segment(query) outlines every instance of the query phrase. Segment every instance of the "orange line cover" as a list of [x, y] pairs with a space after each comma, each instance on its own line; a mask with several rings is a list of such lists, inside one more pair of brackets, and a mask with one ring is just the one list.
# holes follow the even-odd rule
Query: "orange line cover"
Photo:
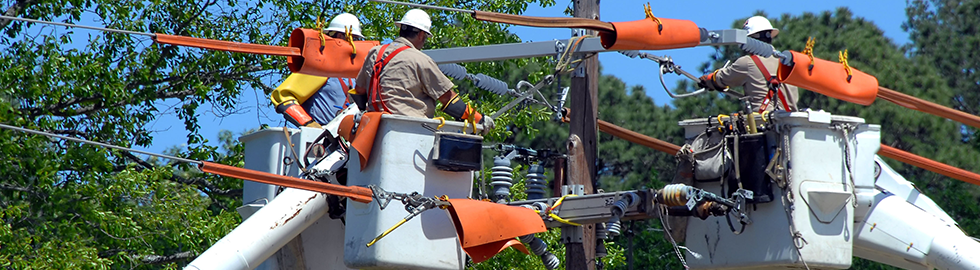
[[302, 55], [299, 48], [268, 45], [234, 42], [190, 37], [163, 34], [157, 33], [153, 38], [156, 43], [193, 47], [214, 50], [266, 55], [291, 56], [297, 57]]
[[269, 184], [301, 189], [333, 195], [347, 197], [355, 201], [363, 203], [371, 203], [373, 193], [369, 188], [354, 186], [344, 186], [307, 180], [263, 172], [210, 162], [201, 162], [199, 167], [202, 171], [229, 177]]
[[879, 87], [877, 96], [901, 106], [912, 109], [928, 113], [956, 121], [976, 128], [980, 128], [980, 117], [950, 108], [890, 89]]
[[951, 166], [895, 148], [882, 144], [878, 153], [879, 155], [890, 158], [940, 174], [949, 177], [976, 185], [980, 185], [980, 175], [975, 173]]

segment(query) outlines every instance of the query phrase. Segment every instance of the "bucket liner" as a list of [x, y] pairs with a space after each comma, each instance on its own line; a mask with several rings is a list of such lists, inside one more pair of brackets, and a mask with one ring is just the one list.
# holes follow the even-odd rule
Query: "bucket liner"
[[781, 82], [800, 87], [831, 97], [838, 99], [863, 105], [871, 105], [876, 98], [878, 90], [878, 82], [875, 77], [853, 68], [851, 80], [848, 82], [848, 74], [843, 64], [816, 58], [811, 62], [808, 56], [799, 52], [791, 51], [794, 66], [779, 65], [778, 72], [778, 78]]
[[360, 116], [360, 122], [355, 122], [355, 115], [347, 115], [341, 122], [338, 132], [343, 138], [351, 142], [351, 147], [358, 151], [360, 166], [359, 170], [364, 170], [370, 159], [378, 129], [379, 129], [382, 115], [387, 113], [381, 112], [366, 112]]
[[614, 31], [601, 31], [599, 35], [602, 46], [609, 50], [658, 50], [695, 47], [701, 43], [702, 31], [693, 21], [661, 18], [657, 20], [648, 19], [626, 22], [613, 22]]
[[303, 57], [287, 56], [287, 64], [291, 72], [296, 72], [311, 75], [326, 77], [355, 78], [360, 70], [371, 48], [380, 44], [380, 41], [354, 41], [355, 48], [346, 40], [333, 38], [324, 36], [324, 42], [321, 43], [320, 30], [297, 28], [290, 34], [289, 47], [299, 48]]
[[448, 199], [451, 205], [447, 209], [453, 221], [460, 242], [465, 252], [477, 263], [487, 260], [508, 247], [512, 246], [519, 251], [530, 254], [517, 237], [546, 231], [546, 227], [541, 217], [531, 209], [494, 203], [485, 201], [466, 199]]

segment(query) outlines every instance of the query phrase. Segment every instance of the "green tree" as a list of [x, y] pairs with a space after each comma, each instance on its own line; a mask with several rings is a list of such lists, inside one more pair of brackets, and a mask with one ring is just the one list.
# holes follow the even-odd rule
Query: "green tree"
[[[241, 203], [241, 181], [200, 173], [189, 167], [169, 160], [147, 159], [134, 154], [0, 130], [0, 148], [6, 157], [0, 165], [0, 267], [15, 269], [46, 268], [176, 268], [206, 249], [240, 222], [233, 209]], [[180, 157], [242, 166], [241, 146], [227, 133], [220, 138], [225, 148], [215, 146], [200, 134], [198, 120], [207, 109], [224, 114], [234, 113], [244, 94], [266, 95], [287, 71], [284, 58], [152, 44], [145, 36], [95, 32], [0, 20], [4, 37], [0, 42], [0, 114], [2, 123], [130, 147], [148, 147], [154, 135], [148, 125], [165, 109], [156, 105], [158, 101], [177, 102], [174, 111], [189, 132], [186, 146], [169, 152]], [[0, 1], [6, 15], [129, 30], [262, 44], [285, 45], [293, 27], [313, 27], [318, 16], [328, 17], [341, 12], [351, 12], [361, 17], [366, 36], [383, 39], [395, 36], [393, 23], [408, 7], [372, 4], [361, 1], [217, 0], [197, 2], [175, 1], [91, 1]], [[432, 11], [436, 37], [430, 43], [434, 47], [463, 46], [520, 41], [505, 25], [477, 22], [466, 14]], [[549, 6], [555, 1], [460, 1], [440, 0], [429, 4], [520, 14], [530, 2]], [[467, 65], [475, 73], [497, 74], [505, 69], [505, 61]], [[502, 102], [491, 99], [478, 105], [488, 110]], [[509, 61], [521, 66], [538, 60]]]

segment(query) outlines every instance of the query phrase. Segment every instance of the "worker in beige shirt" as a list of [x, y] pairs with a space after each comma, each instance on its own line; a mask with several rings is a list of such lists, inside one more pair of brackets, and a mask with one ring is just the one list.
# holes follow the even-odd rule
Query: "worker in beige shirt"
[[[779, 59], [775, 56], [765, 57], [747, 55], [739, 58], [731, 65], [724, 67], [702, 77], [699, 86], [709, 90], [722, 90], [731, 86], [741, 86], [754, 111], [770, 111], [776, 109], [781, 110], [794, 111], [798, 109], [796, 105], [799, 97], [799, 89], [795, 86], [784, 84], [778, 84], [778, 91], [770, 91], [770, 81], [775, 78], [779, 63]], [[743, 28], [748, 31], [748, 36], [770, 44], [778, 34], [779, 30], [772, 27], [771, 23], [763, 16], [755, 16], [746, 20]], [[761, 67], [756, 63], [763, 63]]]
[[399, 37], [389, 44], [377, 46], [371, 49], [356, 79], [354, 98], [360, 107], [370, 111], [382, 111], [401, 115], [430, 118], [434, 116], [436, 99], [443, 104], [443, 111], [460, 121], [470, 121], [484, 125], [484, 133], [493, 128], [493, 119], [477, 112], [460, 98], [452, 89], [454, 85], [439, 69], [435, 62], [420, 50], [431, 35], [431, 19], [427, 13], [419, 9], [412, 9], [407, 12], [400, 21], [395, 24], [399, 27]]

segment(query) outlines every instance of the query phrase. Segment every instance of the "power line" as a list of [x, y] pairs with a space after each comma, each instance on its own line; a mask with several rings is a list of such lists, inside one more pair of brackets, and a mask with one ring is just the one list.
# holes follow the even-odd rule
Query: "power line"
[[126, 34], [137, 35], [141, 35], [151, 37], [155, 37], [157, 34], [149, 33], [132, 31], [89, 26], [73, 24], [39, 20], [16, 17], [6, 16], [0, 15], [0, 19], [28, 22], [45, 24], [80, 28], [100, 31]]
[[181, 162], [196, 164], [203, 163], [199, 161], [177, 157], [155, 153], [118, 146], [104, 143], [66, 136], [30, 129], [12, 126], [4, 124], [0, 124], [0, 128], [3, 128], [28, 133], [45, 136], [59, 138], [72, 141], [95, 145], [113, 149], [143, 154], [163, 158], [165, 158]]

